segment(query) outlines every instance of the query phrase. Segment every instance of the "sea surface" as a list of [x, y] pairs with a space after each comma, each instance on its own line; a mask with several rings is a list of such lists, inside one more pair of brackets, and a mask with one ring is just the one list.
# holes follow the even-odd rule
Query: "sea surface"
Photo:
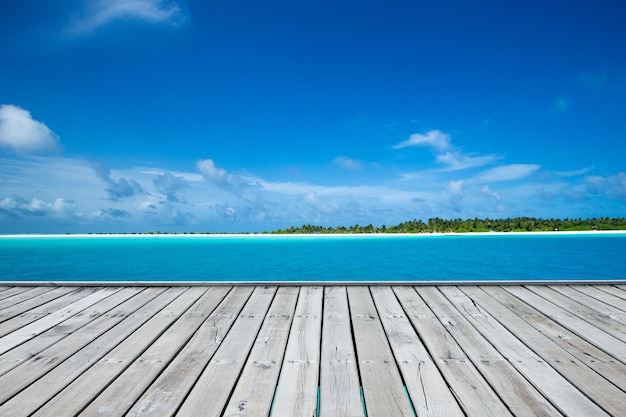
[[548, 235], [504, 235], [478, 234], [430, 236], [419, 235], [261, 236], [149, 236], [27, 237], [0, 237], [0, 281], [106, 281], [139, 282], [153, 281], [258, 282], [284, 281], [295, 282], [377, 282], [400, 281], [404, 282], [495, 281], [626, 280], [626, 234], [572, 234], [556, 233]]

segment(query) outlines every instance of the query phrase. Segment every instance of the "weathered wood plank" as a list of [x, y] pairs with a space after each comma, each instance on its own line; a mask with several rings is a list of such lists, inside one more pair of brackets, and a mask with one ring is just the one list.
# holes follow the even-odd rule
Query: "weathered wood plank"
[[[626, 312], [612, 305], [610, 305], [605, 302], [609, 297], [608, 295], [604, 296], [602, 292], [598, 295], [606, 300], [604, 301], [600, 300], [595, 297], [573, 287], [567, 286], [552, 286], [551, 288], [555, 291], [563, 295], [584, 306], [584, 311], [596, 317], [601, 316], [604, 320], [609, 319], [614, 326], [622, 329], [624, 334], [626, 331]], [[616, 297], [613, 298], [616, 298], [615, 302], [620, 303], [620, 299]], [[626, 306], [626, 301], [623, 301], [624, 306]]]
[[[15, 294], [11, 294], [11, 291], [3, 291], [0, 295], [0, 322], [4, 321], [32, 308], [42, 304], [51, 299], [50, 295], [45, 295], [54, 289], [51, 287], [31, 287], [33, 288], [16, 287], [16, 289], [21, 291], [15, 291]], [[38, 300], [39, 304], [35, 301], [32, 300]], [[58, 296], [62, 295], [61, 291]]]
[[613, 308], [619, 309], [622, 313], [626, 313], [626, 299], [621, 298], [611, 293], [597, 287], [592, 286], [588, 285], [578, 285], [570, 287], [579, 292], [583, 293], [612, 307]]
[[242, 309], [248, 300], [254, 288], [249, 286], [238, 286], [233, 288], [216, 309], [195, 333], [191, 339], [133, 406], [126, 415], [136, 417], [141, 416], [162, 417], [174, 415], [182, 403], [207, 364], [221, 344], [239, 315], [243, 314]]
[[626, 300], [626, 291], [621, 289], [614, 285], [596, 285], [593, 287], [603, 291], [604, 291], [617, 297], [623, 300]]
[[[225, 287], [161, 288], [111, 287], [112, 295], [95, 300], [101, 288], [30, 288], [0, 287], [0, 312], [3, 298], [23, 311], [0, 324], [0, 329], [13, 328], [5, 337], [29, 327], [37, 332], [0, 355], [0, 415], [41, 417], [50, 415], [117, 416], [182, 416], [186, 412], [220, 416], [267, 415], [277, 385], [273, 416], [364, 416], [358, 387], [361, 380], [370, 417], [395, 413], [374, 403], [368, 391], [387, 390], [379, 396], [393, 398], [410, 408], [407, 391], [419, 415], [435, 415], [435, 404], [454, 406], [447, 415], [483, 416], [532, 415], [593, 415], [598, 411], [617, 416], [626, 408], [626, 342], [606, 332], [606, 328], [620, 329], [626, 301], [626, 291], [615, 285], [530, 286], [479, 286], [385, 287], [283, 287], [266, 299], [268, 309], [253, 318], [243, 316], [246, 303], [250, 308], [250, 294], [259, 288], [234, 286], [224, 298]], [[398, 380], [408, 386], [397, 395], [397, 384], [383, 384], [385, 373], [373, 373], [374, 363], [394, 369]], [[579, 410], [576, 397], [568, 405], [563, 398], [575, 391], [597, 409]], [[82, 310], [74, 308], [90, 296], [94, 302]], [[368, 379], [358, 374], [357, 356], [362, 370], [376, 375]], [[202, 397], [193, 410], [184, 399]], [[236, 323], [255, 319], [256, 327]], [[247, 333], [233, 331], [235, 327], [252, 330]], [[367, 353], [358, 358], [354, 348]], [[25, 306], [36, 297], [38, 305]], [[214, 376], [205, 376], [212, 366]], [[572, 391], [561, 389], [568, 383]]]
[[38, 303], [34, 308], [28, 307], [28, 309], [15, 315], [13, 311], [6, 311], [7, 317], [12, 319], [0, 323], [0, 336], [4, 336], [33, 322], [47, 315], [57, 311], [67, 305], [96, 291], [96, 288], [59, 288], [47, 294], [54, 296], [59, 295], [58, 297], [44, 298], [44, 304]]
[[393, 290], [410, 320], [424, 343], [461, 407], [468, 417], [493, 417], [512, 416], [510, 411], [459, 345], [419, 294], [431, 287], [418, 287], [414, 289], [396, 286]]
[[82, 329], [63, 339], [57, 343], [29, 358], [0, 377], [0, 403], [4, 402], [54, 368], [78, 351], [91, 343], [112, 327], [121, 321], [140, 307], [137, 303], [145, 303], [153, 298], [164, 289], [154, 290], [146, 290], [135, 299], [128, 301], [114, 309], [109, 314], [101, 315]]
[[267, 417], [269, 414], [283, 359], [291, 325], [293, 319], [299, 291], [298, 287], [281, 287], [278, 291], [262, 326], [238, 381], [223, 414], [226, 417], [244, 416], [255, 417]]
[[299, 295], [294, 318], [292, 324], [277, 388], [272, 417], [315, 416], [317, 399], [320, 356], [320, 345], [323, 295], [323, 287], [302, 287]]
[[366, 406], [367, 415], [371, 417], [382, 416], [414, 416], [405, 391], [403, 382], [370, 293], [368, 287], [348, 287], [348, 296], [359, 367], [363, 388], [363, 393]]
[[477, 287], [495, 299], [510, 311], [516, 314], [558, 345], [617, 386], [626, 392], [626, 365], [609, 355], [586, 340], [562, 326], [500, 287], [488, 286]]
[[[578, 389], [598, 404], [602, 404], [602, 408], [609, 413], [615, 415], [626, 409], [626, 394], [620, 389], [593, 370], [569, 352], [538, 331], [524, 320], [520, 318], [497, 301], [475, 287], [461, 289], [475, 305], [477, 304], [500, 322], [509, 332], [515, 336]], [[556, 389], [551, 385], [543, 386], [543, 394], [549, 397]], [[564, 406], [554, 400], [555, 404], [565, 410]], [[536, 386], [540, 387], [541, 384], [537, 383]]]
[[527, 288], [544, 298], [560, 306], [581, 319], [586, 321], [605, 332], [626, 343], [626, 325], [613, 319], [607, 315], [599, 312], [579, 302], [574, 300], [550, 287], [546, 286], [536, 286], [532, 285]]
[[[82, 411], [82, 415], [114, 416], [122, 416], [156, 377], [162, 368], [167, 365], [227, 293], [228, 287], [211, 287], [207, 288], [192, 288], [178, 299], [182, 300], [186, 295], [189, 302], [197, 299], [191, 307], [177, 320], [136, 359], [127, 367], [128, 363], [132, 361], [134, 352], [141, 344], [149, 341], [149, 334], [136, 332], [128, 338], [126, 343], [132, 347], [133, 351], [124, 350], [130, 346], [118, 345], [114, 350], [91, 367], [87, 372], [82, 374], [37, 412], [33, 416], [50, 416], [68, 414], [74, 415]], [[155, 327], [154, 319], [141, 328]], [[111, 360], [116, 357], [123, 357], [119, 360]]]
[[[453, 305], [460, 311], [464, 312], [464, 317], [499, 351], [545, 396], [566, 415], [607, 416], [606, 412], [600, 408], [546, 362], [503, 326], [486, 311], [479, 306], [456, 287], [441, 287], [440, 290]], [[527, 333], [524, 337], [531, 337]]]
[[134, 312], [144, 304], [151, 300], [164, 291], [164, 289], [148, 289], [133, 299], [127, 301], [113, 310], [109, 314], [101, 315], [78, 332], [76, 332], [25, 361], [20, 365], [0, 377], [0, 403], [10, 398], [64, 361], [76, 352], [98, 339], [104, 333]]
[[626, 284], [617, 284], [619, 285], [614, 285], [614, 287], [619, 289], [625, 292], [626, 292]]
[[[53, 396], [66, 386], [111, 350], [128, 338], [128, 336], [152, 318], [171, 302], [178, 298], [187, 288], [170, 288], [143, 306], [133, 314], [127, 317], [111, 329], [66, 359], [53, 369], [35, 381], [26, 388], [13, 396], [0, 407], [0, 415], [12, 415], [19, 416], [31, 414], [44, 404]], [[19, 373], [15, 375], [15, 379], [22, 377]], [[14, 369], [19, 371], [21, 367]], [[14, 381], [15, 385], [20, 381]]]
[[97, 291], [71, 303], [62, 308], [24, 326], [0, 338], [0, 354], [5, 352], [24, 342], [33, 338], [66, 320], [74, 315], [107, 297], [119, 290], [120, 288], [110, 287], [100, 289]]
[[409, 321], [391, 288], [386, 286], [372, 287], [371, 291], [382, 323], [394, 355], [404, 379], [416, 413], [420, 416], [464, 416], [463, 412], [449, 389], [444, 379]]
[[552, 302], [525, 288], [520, 286], [504, 287], [504, 289], [538, 310], [561, 325], [622, 362], [626, 364], [626, 343], [616, 338]]
[[[36, 337], [16, 347], [0, 356], [0, 376], [28, 360], [36, 357], [39, 362], [37, 368], [42, 371], [47, 367], [41, 365], [41, 355], [43, 351], [67, 337], [73, 335], [69, 341], [60, 347], [59, 354], [71, 352], [73, 348], [77, 350], [81, 346], [77, 341], [76, 335], [82, 335], [89, 332], [89, 328], [82, 327], [95, 320], [101, 319], [102, 315], [111, 314], [119, 314], [119, 311], [108, 313], [112, 309], [135, 295], [142, 290], [138, 288], [124, 288], [117, 292], [77, 314], [60, 324], [55, 326]], [[132, 300], [136, 306], [139, 300]], [[57, 354], [52, 356], [56, 358]]]
[[[2, 306], [7, 299], [14, 296], [27, 292], [34, 289], [30, 287], [16, 286], [13, 287], [3, 286], [0, 294], [0, 306]], [[7, 301], [7, 306], [12, 305], [11, 301]]]
[[446, 298], [439, 289], [429, 288], [419, 293], [437, 316], [443, 325], [463, 349], [465, 353], [483, 375], [514, 415], [553, 416], [560, 416], [561, 414], [542, 394], [529, 384], [527, 380], [492, 343], [476, 330], [463, 314]]
[[320, 375], [320, 417], [364, 417], [363, 408], [361, 403], [360, 384], [352, 335], [346, 287], [340, 286], [329, 286], [324, 288], [324, 297]]
[[276, 287], [257, 287], [228, 334], [214, 355], [211, 359], [177, 413], [181, 417], [189, 417], [202, 415], [217, 416], [221, 414], [253, 344], [276, 292]]

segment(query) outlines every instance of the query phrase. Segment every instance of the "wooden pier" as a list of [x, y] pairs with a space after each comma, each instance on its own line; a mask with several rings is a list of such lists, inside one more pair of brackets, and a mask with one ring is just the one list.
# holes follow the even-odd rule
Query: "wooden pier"
[[626, 411], [626, 285], [602, 285], [334, 286], [110, 286], [104, 287], [0, 286], [0, 416], [269, 416], [273, 417], [516, 416], [624, 416]]

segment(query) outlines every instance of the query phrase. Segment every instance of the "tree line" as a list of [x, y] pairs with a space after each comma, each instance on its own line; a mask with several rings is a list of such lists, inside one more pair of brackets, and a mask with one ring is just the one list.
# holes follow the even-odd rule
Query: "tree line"
[[521, 217], [498, 219], [480, 218], [466, 219], [444, 219], [435, 217], [424, 221], [415, 219], [391, 226], [383, 225], [379, 227], [370, 224], [363, 226], [357, 224], [348, 227], [342, 226], [334, 227], [306, 224], [299, 227], [291, 227], [270, 232], [272, 234], [346, 234], [369, 233], [450, 233], [487, 232], [522, 232], [545, 231], [572, 231], [613, 230], [626, 230], [626, 218], [612, 218], [606, 217], [602, 218], [572, 219], [548, 219], [528, 217]]

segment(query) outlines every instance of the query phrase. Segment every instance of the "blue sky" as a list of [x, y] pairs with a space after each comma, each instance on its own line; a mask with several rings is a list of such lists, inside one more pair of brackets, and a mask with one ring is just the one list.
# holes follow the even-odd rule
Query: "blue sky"
[[621, 1], [471, 1], [324, 1], [211, 2], [190, 0], [25, 0], [0, 4], [0, 233], [115, 231], [262, 231], [306, 224], [332, 226], [360, 224], [389, 225], [412, 219], [487, 217], [593, 217], [626, 216], [626, 7]]

